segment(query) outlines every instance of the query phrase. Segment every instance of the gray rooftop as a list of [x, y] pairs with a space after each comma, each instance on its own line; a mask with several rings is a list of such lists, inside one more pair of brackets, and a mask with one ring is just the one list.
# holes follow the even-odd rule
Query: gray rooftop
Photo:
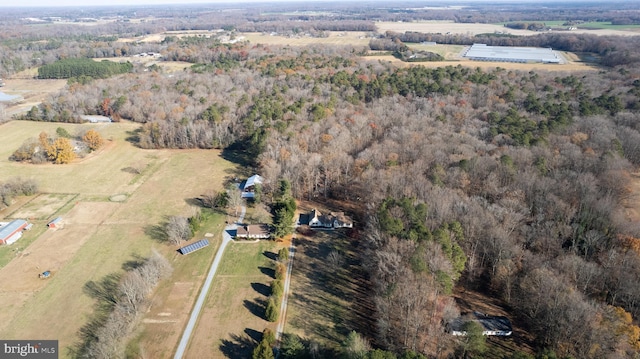
[[474, 44], [469, 49], [464, 56], [473, 60], [498, 61], [524, 62], [560, 63], [560, 58], [556, 52], [550, 48], [520, 47], [498, 46], [488, 46], [484, 44]]
[[8, 237], [21, 227], [27, 224], [26, 220], [18, 219], [7, 224], [6, 226], [0, 227], [0, 239], [4, 239]]

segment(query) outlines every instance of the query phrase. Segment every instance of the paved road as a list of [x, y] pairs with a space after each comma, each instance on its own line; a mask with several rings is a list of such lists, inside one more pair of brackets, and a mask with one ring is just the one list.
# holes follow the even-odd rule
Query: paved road
[[295, 248], [294, 244], [295, 238], [295, 234], [291, 241], [291, 245], [289, 249], [289, 260], [284, 285], [284, 291], [280, 311], [279, 321], [276, 332], [276, 338], [277, 346], [279, 347], [280, 340], [282, 337], [286, 320], [286, 316], [288, 301], [288, 296], [289, 292], [293, 261], [295, 253]]
[[233, 239], [229, 233], [230, 230], [237, 230], [237, 224], [243, 222], [246, 211], [246, 207], [242, 205], [242, 210], [237, 222], [226, 226], [223, 232], [223, 240], [211, 266], [204, 284], [199, 295], [181, 339], [179, 345], [173, 359], [182, 359], [187, 346], [203, 305], [212, 283], [213, 279], [226, 247]]

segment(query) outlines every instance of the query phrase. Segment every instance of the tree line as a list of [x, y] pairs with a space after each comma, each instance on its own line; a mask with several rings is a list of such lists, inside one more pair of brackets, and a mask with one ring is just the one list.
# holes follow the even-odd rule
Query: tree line
[[77, 357], [104, 359], [125, 357], [125, 339], [131, 335], [140, 316], [147, 309], [149, 295], [161, 280], [171, 275], [172, 268], [169, 262], [157, 252], [153, 252], [149, 257], [134, 263], [134, 267], [123, 274], [110, 274], [98, 282], [90, 281], [85, 284], [84, 291], [95, 300], [95, 317], [80, 330], [81, 339], [72, 350], [72, 356]]
[[85, 58], [79, 58], [77, 59], [65, 59], [57, 61], [51, 64], [44, 65], [38, 68], [38, 78], [43, 79], [66, 79], [76, 77], [87, 76], [93, 78], [105, 78], [119, 74], [129, 72], [133, 69], [133, 65], [129, 62], [123, 63], [118, 63], [106, 60], [98, 62]]
[[15, 197], [18, 196], [30, 196], [36, 194], [38, 191], [38, 185], [36, 181], [32, 179], [25, 179], [17, 177], [8, 180], [8, 181], [0, 183], [0, 209], [4, 209], [12, 204]]

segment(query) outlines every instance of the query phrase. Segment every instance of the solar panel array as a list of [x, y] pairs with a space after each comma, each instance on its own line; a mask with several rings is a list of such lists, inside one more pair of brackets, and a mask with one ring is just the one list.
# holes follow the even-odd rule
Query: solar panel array
[[185, 255], [195, 251], [203, 248], [209, 245], [209, 241], [207, 239], [203, 239], [183, 247], [177, 250], [182, 254]]

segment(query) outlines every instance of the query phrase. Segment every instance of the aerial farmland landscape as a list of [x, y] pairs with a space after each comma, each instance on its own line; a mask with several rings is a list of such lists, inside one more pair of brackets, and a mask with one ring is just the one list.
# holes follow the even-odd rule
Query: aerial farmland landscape
[[501, 359], [640, 358], [640, 2], [553, 2], [362, 1], [330, 2], [238, 1], [59, 1], [30, 0], [20, 5], [0, 4], [0, 295], [0, 358], [42, 357], [59, 358], [332, 358], [363, 359], [482, 358]]

